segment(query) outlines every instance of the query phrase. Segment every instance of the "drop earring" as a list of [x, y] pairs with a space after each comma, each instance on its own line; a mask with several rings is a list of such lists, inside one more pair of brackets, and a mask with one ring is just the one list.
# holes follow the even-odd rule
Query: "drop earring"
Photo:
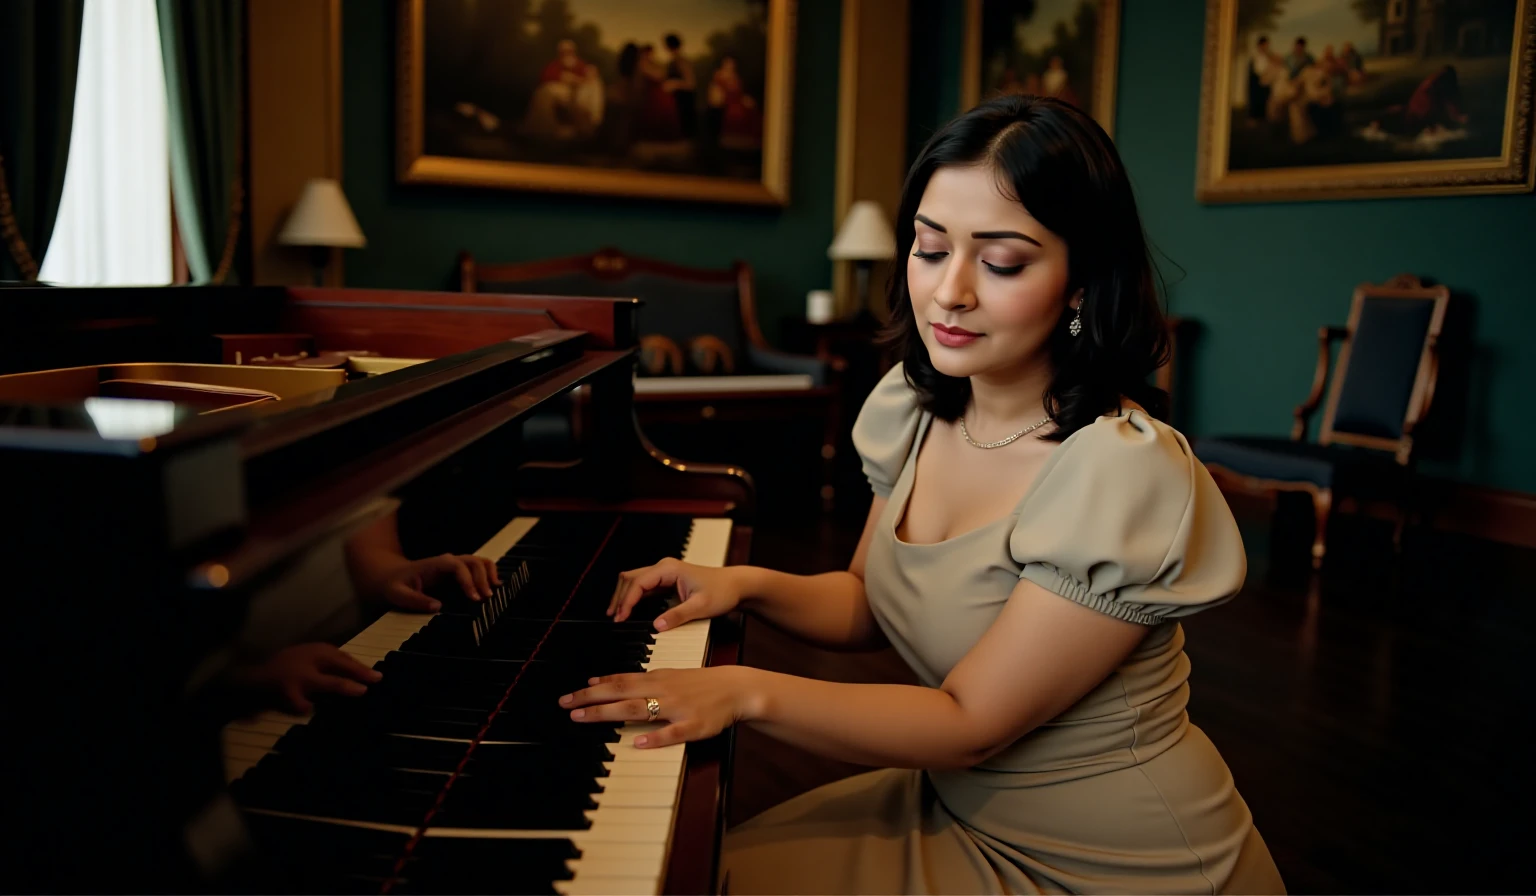
[[1082, 329], [1081, 312], [1081, 305], [1075, 311], [1074, 317], [1069, 324], [1069, 332], [1071, 336], [1075, 337], [1079, 335]]

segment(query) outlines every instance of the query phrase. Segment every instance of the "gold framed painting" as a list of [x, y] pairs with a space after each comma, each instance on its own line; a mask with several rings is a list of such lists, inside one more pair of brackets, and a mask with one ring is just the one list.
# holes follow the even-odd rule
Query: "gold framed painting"
[[673, 0], [663, 8], [622, 0], [397, 0], [397, 179], [402, 182], [768, 205], [788, 203], [795, 0]]
[[1208, 0], [1197, 166], [1197, 199], [1208, 202], [1310, 200], [1391, 196], [1526, 192], [1533, 188], [1532, 70], [1536, 49], [1536, 0], [1366, 0], [1290, 3], [1280, 0]]
[[1044, 95], [1059, 97], [1087, 111], [1108, 133], [1113, 134], [1121, 0], [967, 0], [962, 59], [962, 110], [971, 108], [983, 99], [1005, 93]]

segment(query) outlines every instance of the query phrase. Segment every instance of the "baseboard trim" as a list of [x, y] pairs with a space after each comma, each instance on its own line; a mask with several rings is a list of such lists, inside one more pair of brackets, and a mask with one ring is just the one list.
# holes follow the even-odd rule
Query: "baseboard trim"
[[1441, 499], [1429, 508], [1430, 515], [1427, 521], [1435, 528], [1474, 536], [1517, 546], [1536, 549], [1536, 495], [1458, 483], [1438, 481], [1437, 497]]
[[[1420, 497], [1418, 504], [1424, 515], [1423, 523], [1436, 530], [1466, 535], [1520, 547], [1536, 549], [1536, 495], [1425, 477], [1419, 480]], [[1395, 520], [1399, 511], [1394, 503], [1383, 501], [1364, 502], [1349, 500], [1335, 505], [1335, 512], [1361, 514], [1374, 519]]]

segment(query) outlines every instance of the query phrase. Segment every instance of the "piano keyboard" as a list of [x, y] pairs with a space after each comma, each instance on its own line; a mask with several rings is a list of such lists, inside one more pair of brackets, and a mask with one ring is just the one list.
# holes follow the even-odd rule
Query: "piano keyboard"
[[[661, 889], [683, 769], [684, 745], [639, 750], [633, 738], [665, 723], [627, 723], [620, 726], [578, 726], [554, 701], [554, 695], [583, 686], [573, 663], [587, 676], [629, 666], [605, 652], [608, 644], [646, 670], [701, 667], [708, 647], [707, 619], [657, 634], [650, 623], [663, 607], [643, 603], [635, 621], [617, 624], [601, 615], [619, 572], [675, 553], [695, 565], [723, 566], [732, 529], [729, 519], [625, 516], [615, 519], [565, 603], [560, 622], [536, 621], [543, 632], [526, 664], [521, 603], [547, 569], [542, 556], [556, 530], [532, 547], [541, 518], [517, 517], [474, 553], [497, 562], [503, 585], [482, 605], [445, 598], [440, 614], [387, 612], [341, 648], [385, 675], [359, 703], [385, 690], [398, 691], [381, 728], [355, 732], [346, 697], [324, 702], [310, 717], [268, 712], [227, 725], [223, 733], [226, 778], [263, 844], [263, 825], [273, 825], [279, 849], [309, 853], [291, 861], [308, 871], [321, 864], [321, 889], [404, 893], [449, 890], [655, 894]], [[610, 555], [625, 536], [644, 538], [686, 523], [682, 542], [644, 560]], [[473, 711], [482, 681], [432, 691], [481, 670], [495, 679], [486, 686], [503, 697], [487, 723]], [[323, 761], [350, 763], [352, 756], [369, 770], [346, 785], [331, 786]], [[603, 770], [587, 778], [564, 767], [585, 761]], [[586, 806], [541, 808], [574, 792]], [[482, 877], [464, 877], [473, 863], [487, 864]], [[403, 802], [390, 805], [390, 787], [399, 787]], [[423, 693], [433, 699], [426, 712], [415, 701]], [[520, 686], [540, 696], [519, 701]], [[473, 691], [459, 706], [454, 696]]]

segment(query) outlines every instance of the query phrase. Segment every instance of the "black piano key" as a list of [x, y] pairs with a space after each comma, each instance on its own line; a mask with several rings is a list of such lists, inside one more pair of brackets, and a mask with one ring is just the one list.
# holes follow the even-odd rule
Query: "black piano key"
[[[377, 766], [446, 772], [458, 769], [470, 744], [460, 741], [447, 741], [395, 735], [367, 735], [353, 729], [319, 728], [313, 725], [300, 725], [290, 730], [274, 748], [279, 753], [344, 761], [361, 766]], [[613, 754], [603, 743], [533, 744], [480, 744], [466, 766], [467, 770], [489, 767], [570, 768], [594, 778], [607, 776], [603, 763], [612, 760]]]
[[573, 877], [566, 863], [582, 856], [570, 839], [554, 837], [493, 839], [428, 836], [418, 841], [396, 876], [395, 870], [411, 835], [252, 812], [246, 815], [246, 823], [261, 857], [264, 873], [252, 892], [304, 892], [377, 893], [393, 874], [391, 891], [402, 893], [477, 893], [490, 892], [553, 893], [552, 883]]
[[585, 813], [597, 808], [592, 783], [552, 777], [500, 780], [462, 777], [457, 779], [433, 818], [432, 825], [439, 828], [469, 828], [515, 830], [586, 830], [592, 826]]
[[458, 768], [468, 749], [469, 743], [392, 735], [373, 735], [355, 729], [333, 726], [329, 728], [306, 724], [291, 728], [274, 747], [275, 752], [293, 756], [339, 757], [361, 766], [407, 768], [429, 771], [450, 772]]
[[540, 717], [510, 713], [500, 714], [489, 724], [484, 740], [541, 743], [592, 742], [613, 743], [619, 740], [618, 723], [579, 723], [570, 719], [567, 713], [562, 711], [557, 717], [553, 715]]
[[419, 842], [406, 866], [392, 884], [391, 891], [398, 893], [554, 893], [553, 883], [573, 877], [565, 863], [582, 855], [570, 840], [563, 838], [494, 839], [427, 836]]
[[410, 835], [341, 824], [248, 812], [243, 818], [258, 855], [258, 879], [250, 882], [250, 892], [297, 892], [378, 893], [405, 849]]
[[583, 656], [612, 654], [648, 658], [650, 645], [654, 643], [654, 632], [648, 624], [640, 623], [562, 621], [551, 626], [551, 622], [507, 615], [488, 628], [480, 627], [478, 639], [468, 620], [461, 617], [438, 617], [404, 643], [399, 650], [407, 653], [445, 656], [474, 657], [507, 661], [527, 661], [537, 650], [540, 657], [555, 653], [576, 653]]
[[448, 774], [403, 771], [394, 769], [348, 767], [326, 763], [305, 763], [280, 754], [269, 754], [230, 787], [232, 793], [244, 807], [332, 818], [409, 826], [420, 825], [448, 780]]

